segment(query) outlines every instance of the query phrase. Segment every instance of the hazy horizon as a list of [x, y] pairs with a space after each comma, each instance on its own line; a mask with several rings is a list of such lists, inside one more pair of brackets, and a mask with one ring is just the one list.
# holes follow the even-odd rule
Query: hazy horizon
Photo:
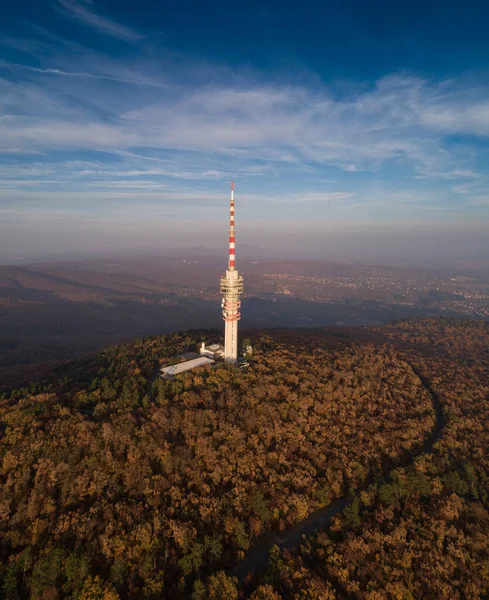
[[[316, 224], [310, 224], [308, 233], [304, 232], [305, 225], [295, 231], [289, 228], [282, 233], [276, 231], [271, 235], [266, 234], [267, 226], [255, 227], [244, 224], [238, 229], [237, 252], [238, 267], [240, 259], [272, 260], [301, 260], [378, 262], [384, 264], [399, 264], [412, 261], [439, 264], [454, 263], [461, 260], [470, 261], [489, 261], [486, 226], [483, 222], [479, 227], [444, 226], [435, 230], [420, 222], [413, 231], [407, 231], [401, 227], [358, 226], [326, 227]], [[0, 264], [13, 264], [25, 262], [76, 260], [82, 258], [177, 256], [199, 259], [200, 255], [222, 257], [224, 265], [226, 258], [226, 222], [219, 228], [212, 223], [205, 224], [197, 231], [192, 230], [186, 235], [175, 230], [160, 232], [156, 225], [141, 238], [136, 231], [126, 230], [122, 235], [107, 240], [104, 229], [69, 230], [64, 223], [57, 232], [37, 230], [37, 237], [33, 240], [27, 231], [24, 239], [19, 233], [19, 227], [5, 232], [0, 242]], [[189, 244], [182, 243], [188, 236]]]

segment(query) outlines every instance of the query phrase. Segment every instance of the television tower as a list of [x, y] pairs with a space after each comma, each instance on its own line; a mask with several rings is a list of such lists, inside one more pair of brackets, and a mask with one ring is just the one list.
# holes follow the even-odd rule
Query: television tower
[[238, 275], [235, 262], [235, 243], [234, 212], [234, 182], [231, 182], [229, 246], [229, 255], [228, 268], [225, 275], [220, 278], [220, 291], [223, 296], [222, 303], [221, 302], [223, 318], [225, 322], [225, 337], [224, 358], [227, 363], [237, 363], [238, 347], [238, 322], [241, 318], [240, 309], [241, 305], [240, 296], [244, 290], [243, 277]]

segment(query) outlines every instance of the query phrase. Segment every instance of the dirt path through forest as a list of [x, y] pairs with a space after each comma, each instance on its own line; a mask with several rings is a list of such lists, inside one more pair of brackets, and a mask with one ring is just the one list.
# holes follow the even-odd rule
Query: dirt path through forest
[[[312, 514], [305, 520], [279, 535], [274, 533], [268, 534], [261, 541], [238, 566], [233, 569], [230, 574], [242, 582], [248, 573], [265, 569], [267, 567], [271, 548], [276, 545], [280, 548], [292, 549], [300, 545], [304, 536], [310, 536], [316, 532], [325, 529], [330, 523], [333, 517], [344, 510], [347, 505], [362, 491], [366, 490], [374, 481], [368, 480], [364, 486], [356, 491], [355, 496], [344, 496], [326, 507]], [[445, 420], [441, 403], [438, 394], [433, 390], [429, 381], [419, 370], [411, 366], [423, 386], [430, 395], [435, 415], [435, 424], [430, 434], [426, 439], [421, 449], [414, 454], [409, 454], [398, 462], [397, 467], [406, 467], [419, 455], [433, 452], [434, 445], [441, 437], [445, 424]], [[388, 483], [388, 471], [381, 480], [375, 479], [379, 484]]]

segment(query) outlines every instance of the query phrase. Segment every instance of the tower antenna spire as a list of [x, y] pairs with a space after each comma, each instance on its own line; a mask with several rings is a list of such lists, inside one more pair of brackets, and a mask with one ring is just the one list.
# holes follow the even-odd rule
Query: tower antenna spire
[[231, 272], [235, 270], [235, 223], [234, 200], [234, 181], [232, 181], [231, 184], [230, 209], [230, 219], [229, 242], [229, 259], [228, 268]]

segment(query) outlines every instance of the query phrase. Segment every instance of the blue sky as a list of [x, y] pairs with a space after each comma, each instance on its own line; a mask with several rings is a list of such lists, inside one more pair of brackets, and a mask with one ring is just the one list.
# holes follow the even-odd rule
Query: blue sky
[[134, 250], [156, 252], [172, 247], [225, 245], [229, 180], [236, 179], [238, 243], [292, 256], [348, 258], [355, 256], [489, 256], [489, 7], [486, 2], [410, 2], [266, 2], [226, 3], [183, 0], [179, 2], [68, 0], [41, 2], [21, 0], [3, 7], [0, 42], [0, 259]]

